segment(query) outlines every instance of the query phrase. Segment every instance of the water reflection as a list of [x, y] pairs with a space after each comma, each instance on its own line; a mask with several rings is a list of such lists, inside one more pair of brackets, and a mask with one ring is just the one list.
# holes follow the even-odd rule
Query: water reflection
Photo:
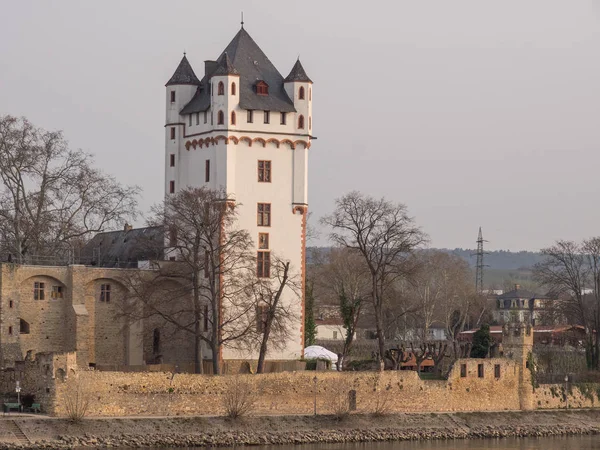
[[263, 450], [372, 450], [455, 450], [466, 449], [470, 450], [505, 449], [532, 450], [600, 450], [600, 436], [589, 435], [591, 436], [560, 437], [552, 438], [496, 439], [432, 441], [420, 441], [398, 442], [326, 444], [271, 446], [254, 447]]

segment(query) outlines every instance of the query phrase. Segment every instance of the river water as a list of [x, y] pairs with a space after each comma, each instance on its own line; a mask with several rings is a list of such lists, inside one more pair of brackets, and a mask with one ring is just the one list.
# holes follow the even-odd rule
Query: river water
[[390, 450], [477, 450], [491, 449], [540, 450], [600, 450], [600, 435], [587, 435], [585, 436], [542, 438], [524, 438], [457, 440], [417, 441], [387, 442], [376, 443], [336, 444], [287, 445], [252, 447], [261, 450]]

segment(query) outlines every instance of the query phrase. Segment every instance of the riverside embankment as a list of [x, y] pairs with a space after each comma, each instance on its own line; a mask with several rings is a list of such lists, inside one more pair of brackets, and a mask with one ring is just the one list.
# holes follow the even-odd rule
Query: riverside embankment
[[600, 410], [553, 410], [555, 411], [466, 413], [400, 414], [377, 417], [369, 415], [352, 415], [340, 420], [330, 416], [272, 416], [248, 417], [232, 421], [221, 417], [109, 418], [96, 419], [88, 418], [78, 423], [73, 423], [65, 419], [15, 418], [0, 420], [0, 428], [9, 420], [13, 420], [28, 438], [30, 443], [18, 442], [7, 433], [3, 433], [0, 448], [32, 448], [61, 449], [85, 446], [98, 447], [180, 447], [320, 443], [367, 442], [385, 441], [522, 437], [552, 436], [586, 434], [600, 434]]

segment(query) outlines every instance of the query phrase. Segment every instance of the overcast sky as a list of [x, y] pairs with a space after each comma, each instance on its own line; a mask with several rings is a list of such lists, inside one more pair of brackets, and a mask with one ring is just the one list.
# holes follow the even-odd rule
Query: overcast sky
[[226, 1], [18, 1], [0, 0], [0, 114], [23, 115], [45, 129], [62, 129], [72, 145], [94, 154], [100, 167], [123, 182], [143, 187], [142, 209], [161, 200], [164, 183], [164, 87], [185, 51], [199, 78], [203, 73], [203, 60], [216, 58], [238, 31], [240, 11], [244, 11], [246, 29], [285, 77], [298, 55], [314, 84], [313, 132], [318, 138], [310, 149], [309, 200], [314, 220], [332, 210], [335, 198], [353, 189], [405, 203], [436, 247], [473, 247], [480, 225], [491, 249], [540, 249], [558, 238], [579, 239], [600, 234], [600, 0], [404, 1]]

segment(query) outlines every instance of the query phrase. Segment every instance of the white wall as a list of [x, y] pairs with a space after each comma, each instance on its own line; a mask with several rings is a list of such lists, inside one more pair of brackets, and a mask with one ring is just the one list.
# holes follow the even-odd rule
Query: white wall
[[[269, 233], [269, 245], [272, 259], [275, 255], [291, 262], [291, 269], [300, 279], [303, 266], [303, 213], [294, 210], [294, 205], [306, 205], [308, 200], [307, 180], [308, 147], [299, 142], [293, 150], [289, 144], [268, 143], [264, 146], [259, 140], [251, 144], [239, 138], [288, 140], [293, 143], [299, 140], [310, 142], [310, 118], [312, 114], [312, 102], [310, 98], [312, 87], [309, 83], [286, 83], [286, 89], [294, 100], [297, 113], [287, 113], [286, 124], [280, 125], [280, 112], [271, 112], [270, 124], [264, 124], [263, 111], [254, 111], [253, 123], [247, 123], [247, 111], [239, 108], [239, 76], [215, 76], [212, 80], [211, 108], [204, 124], [204, 114], [200, 113], [198, 125], [194, 113], [190, 127], [188, 115], [180, 117], [178, 113], [193, 96], [196, 86], [167, 86], [167, 115], [165, 163], [165, 192], [168, 196], [169, 180], [175, 180], [176, 191], [187, 186], [206, 186], [213, 189], [223, 188], [239, 205], [238, 226], [249, 232], [257, 247], [258, 233]], [[293, 295], [288, 291], [282, 302], [292, 305], [296, 318], [289, 341], [283, 351], [270, 351], [268, 359], [293, 359], [301, 357], [303, 348], [302, 335], [302, 299]], [[257, 203], [271, 203], [271, 227], [257, 227]], [[258, 182], [258, 160], [271, 160], [271, 183]], [[226, 348], [222, 351], [224, 359], [251, 358], [257, 355]], [[227, 144], [222, 138], [216, 143], [186, 147], [186, 143], [219, 136], [232, 137]], [[210, 160], [210, 182], [205, 184], [205, 160]], [[170, 124], [178, 123], [175, 140], [170, 139]], [[226, 117], [224, 125], [218, 125], [217, 114], [222, 109]], [[219, 96], [217, 87], [220, 80], [225, 84], [225, 95]], [[303, 114], [305, 118], [304, 129], [298, 129], [298, 114]], [[298, 99], [298, 89], [302, 84], [305, 88], [305, 100]], [[176, 103], [170, 104], [170, 92], [175, 87], [177, 91]], [[176, 154], [176, 163], [174, 168], [169, 167], [170, 153]], [[237, 82], [236, 96], [231, 95], [231, 81]], [[231, 110], [236, 112], [236, 125], [230, 124]]]

